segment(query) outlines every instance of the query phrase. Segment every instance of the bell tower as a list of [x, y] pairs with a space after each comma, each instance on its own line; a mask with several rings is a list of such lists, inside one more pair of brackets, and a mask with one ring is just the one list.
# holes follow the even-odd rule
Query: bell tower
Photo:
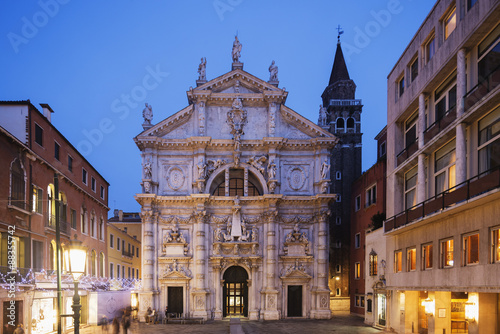
[[318, 124], [339, 138], [339, 141], [332, 151], [331, 160], [331, 182], [330, 192], [338, 195], [337, 201], [332, 204], [330, 222], [329, 286], [335, 303], [343, 305], [349, 309], [349, 303], [345, 300], [349, 297], [349, 273], [351, 269], [349, 260], [350, 242], [351, 185], [361, 174], [361, 147], [362, 142], [361, 123], [362, 101], [355, 98], [356, 85], [349, 75], [341, 47], [340, 36], [343, 32], [339, 29], [338, 39], [334, 61], [328, 85], [321, 96], [322, 102]]

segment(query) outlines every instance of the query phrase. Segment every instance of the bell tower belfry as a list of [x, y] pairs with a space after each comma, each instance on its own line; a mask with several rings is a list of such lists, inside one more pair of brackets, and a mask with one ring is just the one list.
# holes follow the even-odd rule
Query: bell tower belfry
[[361, 174], [361, 150], [362, 144], [361, 121], [362, 104], [361, 100], [355, 98], [356, 85], [349, 75], [341, 47], [340, 38], [342, 32], [339, 27], [338, 39], [334, 61], [328, 85], [323, 92], [318, 123], [321, 127], [335, 135], [339, 140], [338, 144], [333, 148], [331, 156], [331, 182], [330, 192], [338, 194], [338, 200], [331, 205], [330, 230], [330, 257], [329, 266], [330, 274], [329, 286], [335, 303], [350, 307], [345, 298], [349, 298], [349, 273], [350, 269], [349, 258], [350, 236], [351, 190], [351, 185]]

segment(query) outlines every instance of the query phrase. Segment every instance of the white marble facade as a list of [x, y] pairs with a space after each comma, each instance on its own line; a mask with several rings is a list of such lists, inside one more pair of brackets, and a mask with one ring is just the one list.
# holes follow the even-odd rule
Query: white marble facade
[[[244, 71], [241, 63], [233, 63], [233, 70], [211, 81], [199, 80], [197, 88], [190, 88], [187, 94], [189, 105], [156, 125], [149, 126], [135, 138], [143, 160], [142, 193], [135, 195], [141, 206], [143, 226], [143, 289], [139, 297], [140, 315], [150, 306], [162, 315], [167, 303], [170, 311], [182, 312], [182, 316], [220, 319], [233, 314], [247, 317], [251, 320], [271, 320], [295, 316], [319, 319], [330, 318], [328, 278], [328, 208], [335, 195], [328, 193], [329, 176], [322, 172], [322, 164], [330, 159], [330, 151], [337, 141], [334, 136], [284, 105], [288, 92], [277, 87], [277, 81], [266, 82]], [[237, 282], [233, 287], [227, 282]]]

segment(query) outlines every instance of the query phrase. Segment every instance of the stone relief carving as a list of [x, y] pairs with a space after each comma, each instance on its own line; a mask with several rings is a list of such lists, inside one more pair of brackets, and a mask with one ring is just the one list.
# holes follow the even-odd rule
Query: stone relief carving
[[224, 159], [222, 159], [212, 160], [208, 159], [207, 161], [206, 172], [206, 176], [207, 178], [217, 169], [222, 166], [226, 164], [228, 162]]
[[293, 166], [288, 172], [287, 178], [289, 187], [294, 190], [297, 191], [302, 189], [304, 185], [306, 180], [306, 176], [303, 167], [299, 166]]
[[240, 151], [241, 139], [241, 135], [244, 135], [243, 127], [247, 122], [247, 111], [243, 110], [243, 106], [241, 101], [239, 98], [235, 98], [232, 105], [232, 109], [227, 114], [227, 122], [231, 129], [230, 133], [233, 135], [234, 143], [234, 151]]
[[299, 242], [302, 243], [308, 243], [307, 234], [306, 232], [300, 232], [300, 228], [298, 223], [297, 222], [294, 226], [293, 231], [287, 234], [285, 243]]
[[267, 157], [265, 155], [259, 156], [254, 156], [249, 158], [247, 163], [253, 166], [257, 169], [258, 169], [260, 173], [264, 176], [265, 176], [265, 169], [264, 164], [267, 160]]
[[144, 184], [144, 189], [145, 193], [151, 193], [151, 183], [148, 181], [146, 181], [142, 184]]
[[280, 274], [280, 276], [287, 276], [291, 274], [291, 273], [295, 271], [299, 271], [307, 274], [306, 268], [301, 262], [300, 264], [298, 260], [296, 260], [294, 264], [289, 265], [286, 267], [284, 266], [281, 271]]
[[268, 179], [271, 180], [272, 180], [276, 178], [276, 175], [277, 167], [274, 161], [275, 160], [270, 160], [268, 166], [267, 165]]
[[270, 104], [269, 109], [269, 130], [270, 136], [274, 136], [276, 131], [276, 108], [277, 110], [276, 103], [274, 103], [274, 102]]
[[295, 255], [300, 254], [306, 255], [310, 253], [310, 244], [306, 232], [301, 232], [300, 229], [299, 223], [295, 223], [293, 230], [286, 235], [283, 250], [287, 256], [290, 252]]
[[186, 177], [185, 177], [183, 169], [179, 167], [175, 166], [176, 167], [171, 167], [168, 169], [166, 174], [167, 184], [169, 188], [175, 191], [178, 190], [183, 187]]
[[183, 234], [178, 228], [175, 224], [170, 231], [168, 231], [164, 234], [163, 241], [163, 251], [165, 254], [166, 250], [166, 249], [169, 244], [179, 244], [183, 245], [184, 256], [185, 255], [187, 254], [189, 249], [188, 245], [189, 245], [185, 238]]
[[167, 264], [163, 274], [164, 277], [169, 275], [170, 273], [177, 272], [187, 277], [192, 277], [192, 274], [190, 270], [182, 265], [179, 265], [176, 259], [174, 259], [172, 264]]
[[200, 180], [204, 180], [206, 175], [206, 169], [207, 165], [204, 163], [203, 158], [199, 158], [199, 160], [196, 166], [197, 168], [197, 178]]

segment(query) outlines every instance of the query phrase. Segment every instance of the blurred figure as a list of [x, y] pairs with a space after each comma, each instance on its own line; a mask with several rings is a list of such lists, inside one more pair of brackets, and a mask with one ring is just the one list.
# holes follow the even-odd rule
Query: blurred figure
[[116, 317], [113, 319], [112, 326], [112, 333], [115, 334], [119, 334], [120, 329], [120, 325], [118, 320]]
[[18, 327], [14, 330], [14, 334], [24, 334], [25, 332], [23, 328], [23, 325], [22, 324], [18, 324]]

